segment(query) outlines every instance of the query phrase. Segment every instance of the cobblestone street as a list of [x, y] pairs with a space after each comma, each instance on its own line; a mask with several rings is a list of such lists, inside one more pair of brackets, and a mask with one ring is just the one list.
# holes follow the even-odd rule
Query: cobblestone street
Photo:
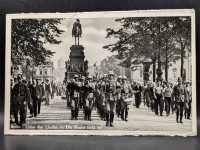
[[118, 130], [141, 131], [166, 131], [173, 132], [173, 131], [181, 133], [190, 132], [192, 127], [191, 128], [192, 123], [191, 120], [183, 120], [184, 124], [177, 124], [175, 120], [175, 113], [167, 117], [164, 112], [164, 116], [157, 116], [141, 104], [141, 108], [138, 109], [134, 106], [130, 105], [129, 110], [129, 116], [127, 122], [123, 121], [115, 116], [114, 123], [114, 127], [105, 127], [105, 121], [101, 120], [96, 110], [92, 110], [92, 121], [85, 121], [83, 112], [82, 108], [79, 112], [78, 120], [71, 120], [71, 112], [68, 107], [67, 109], [66, 100], [59, 97], [55, 97], [51, 102], [49, 106], [42, 105], [41, 112], [36, 118], [28, 118], [27, 123], [27, 128], [30, 129], [57, 129], [89, 129]]

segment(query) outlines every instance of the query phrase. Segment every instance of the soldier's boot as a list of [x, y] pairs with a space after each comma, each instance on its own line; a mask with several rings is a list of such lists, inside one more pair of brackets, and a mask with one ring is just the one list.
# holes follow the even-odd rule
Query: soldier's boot
[[114, 115], [114, 113], [112, 111], [110, 114], [110, 126], [113, 127]]
[[107, 112], [106, 115], [106, 126], [109, 126], [109, 112]]
[[18, 119], [18, 114], [16, 114], [18, 113], [14, 114], [14, 118], [16, 125], [20, 126], [18, 125], [20, 125]]
[[128, 121], [128, 110], [126, 108], [125, 115], [125, 121]]
[[179, 123], [179, 114], [180, 113], [176, 112], [176, 122]]
[[91, 121], [91, 110], [89, 113], [89, 119], [87, 120]]
[[75, 120], [78, 120], [79, 109], [77, 108], [78, 106], [75, 108]]
[[183, 118], [183, 114], [180, 114], [180, 123], [183, 123], [182, 118]]
[[125, 120], [124, 115], [124, 107], [121, 111], [121, 119], [124, 121]]
[[102, 117], [103, 121], [106, 121], [106, 114], [104, 110], [102, 110]]
[[74, 118], [74, 111], [75, 110], [71, 109], [71, 120], [75, 119]]

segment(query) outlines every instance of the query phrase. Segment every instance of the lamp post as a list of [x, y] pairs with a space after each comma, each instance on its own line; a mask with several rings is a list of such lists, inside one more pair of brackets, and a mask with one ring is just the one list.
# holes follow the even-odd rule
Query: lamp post
[[145, 60], [144, 58], [143, 65], [143, 78], [144, 82], [149, 81], [150, 71], [149, 73], [150, 66], [152, 62], [152, 60], [148, 58], [146, 58]]

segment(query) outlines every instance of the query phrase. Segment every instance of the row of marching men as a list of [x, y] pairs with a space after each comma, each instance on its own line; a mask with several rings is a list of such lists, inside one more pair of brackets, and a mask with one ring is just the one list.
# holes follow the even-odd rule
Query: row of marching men
[[163, 112], [165, 111], [166, 116], [176, 113], [176, 122], [179, 123], [183, 123], [183, 118], [184, 116], [186, 120], [191, 118], [192, 104], [192, 90], [191, 83], [184, 83], [180, 77], [179, 76], [177, 83], [162, 82], [158, 81], [157, 83], [149, 82], [143, 87], [143, 95], [144, 103], [153, 113], [154, 111], [156, 115], [163, 116]]
[[183, 114], [185, 117], [185, 119], [190, 119], [191, 115], [192, 93], [191, 88], [191, 84], [185, 84], [180, 77], [177, 83], [172, 84], [165, 82], [149, 82], [143, 86], [136, 82], [130, 83], [125, 76], [118, 76], [117, 80], [111, 70], [108, 74], [106, 74], [101, 78], [97, 80], [93, 80], [90, 76], [86, 79], [75, 75], [73, 80], [67, 83], [67, 88], [68, 106], [71, 107], [71, 119], [78, 119], [79, 109], [83, 107], [84, 116], [85, 120], [91, 120], [91, 114], [93, 109], [96, 109], [101, 119], [106, 121], [106, 126], [113, 126], [114, 118], [115, 115], [125, 121], [128, 121], [128, 116], [129, 106], [133, 101], [133, 96], [134, 94], [135, 104], [136, 108], [140, 108], [142, 100], [146, 106], [153, 111], [156, 115], [163, 116], [163, 112], [165, 111], [167, 117], [175, 112], [176, 116], [176, 123], [183, 123]]
[[74, 75], [74, 78], [70, 81], [68, 81], [66, 87], [67, 87], [66, 94], [68, 106], [71, 108], [71, 118], [72, 120], [76, 120], [78, 119], [79, 111], [82, 107], [84, 114], [84, 119], [87, 120], [91, 120], [91, 116], [93, 108], [94, 109], [96, 109], [99, 114], [100, 118], [105, 121], [106, 121], [106, 126], [113, 126], [114, 118], [115, 114], [123, 120], [128, 122], [128, 106], [131, 104], [132, 100], [130, 97], [132, 97], [132, 89], [129, 83], [126, 78], [127, 77], [121, 77], [121, 76], [116, 80], [115, 81], [114, 75], [112, 71], [111, 71], [107, 74], [106, 74], [101, 78], [97, 80], [92, 79], [91, 77], [85, 78], [79, 77], [78, 75]]
[[39, 79], [28, 81], [20, 74], [16, 77], [18, 78], [11, 79], [11, 84], [10, 88], [11, 92], [10, 96], [10, 122], [22, 128], [24, 128], [26, 124], [26, 120], [27, 114], [30, 114], [29, 118], [36, 117], [40, 114], [41, 110], [41, 105], [42, 101], [47, 107], [50, 103], [50, 99], [53, 99], [55, 94], [59, 95], [59, 89], [57, 85], [52, 82], [51, 82], [47, 79], [43, 81]]

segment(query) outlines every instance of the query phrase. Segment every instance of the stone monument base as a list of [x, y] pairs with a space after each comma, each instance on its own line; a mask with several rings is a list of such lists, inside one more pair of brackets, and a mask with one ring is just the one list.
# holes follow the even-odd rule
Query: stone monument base
[[70, 79], [74, 77], [75, 73], [76, 74], [80, 76], [85, 75], [87, 70], [85, 68], [85, 62], [84, 47], [81, 45], [72, 45], [70, 48], [69, 65], [71, 67], [66, 69], [66, 73], [65, 77], [66, 79]]

